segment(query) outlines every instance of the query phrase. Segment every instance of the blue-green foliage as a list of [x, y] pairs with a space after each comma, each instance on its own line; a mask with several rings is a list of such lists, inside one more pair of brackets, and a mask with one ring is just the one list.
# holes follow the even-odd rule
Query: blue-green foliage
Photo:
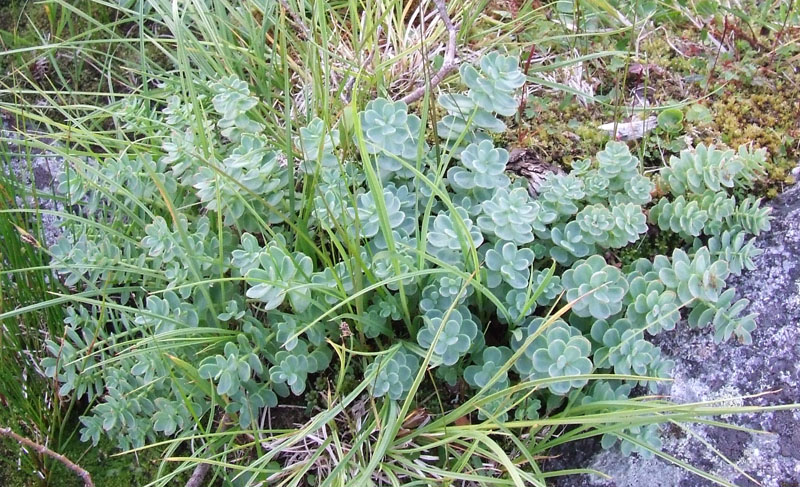
[[[561, 320], [557, 320], [550, 324], [542, 318], [534, 318], [526, 327], [520, 328], [513, 333], [511, 343], [514, 350], [523, 349], [523, 354], [515, 363], [515, 368], [524, 379], [558, 378], [563, 377], [587, 375], [592, 371], [593, 367], [589, 357], [592, 349], [590, 341], [584, 337], [580, 331]], [[572, 388], [581, 387], [587, 383], [585, 376], [567, 380], [552, 382], [547, 385], [551, 393], [559, 395], [565, 394]]]
[[493, 248], [487, 250], [485, 258], [487, 277], [487, 285], [492, 289], [504, 282], [517, 290], [527, 288], [530, 275], [530, 267], [535, 257], [533, 251], [526, 248], [518, 249], [514, 242], [509, 242], [498, 241]]
[[381, 397], [386, 396], [391, 399], [396, 400], [404, 399], [411, 388], [419, 368], [419, 361], [418, 357], [401, 349], [388, 359], [380, 357], [371, 363], [364, 372], [368, 376], [375, 374], [371, 384], [372, 393], [374, 397]]
[[[540, 380], [541, 386], [483, 406], [481, 416], [531, 419], [571, 398], [590, 404], [626, 397], [636, 383], [657, 391], [657, 382], [631, 378], [613, 386], [600, 380], [586, 393], [587, 376], [595, 371], [668, 378], [673, 363], [649, 340], [651, 335], [679, 331], [681, 316], [693, 327], [713, 327], [717, 342], [734, 336], [747, 344], [756, 322], [727, 284], [728, 276], [751, 268], [760, 252], [749, 237], [769, 228], [769, 212], [754, 198], [739, 199], [732, 190], [750, 187], [763, 172], [765, 153], [745, 148], [737, 153], [702, 147], [682, 152], [652, 181], [623, 142], [609, 142], [598, 155], [574, 162], [570, 173], [547, 175], [533, 198], [523, 182], [504, 173], [509, 154], [489, 137], [506, 129], [501, 117], [516, 113], [515, 91], [525, 80], [516, 58], [495, 53], [484, 56], [478, 66], [461, 65], [464, 92], [440, 94], [437, 101], [446, 112], [435, 127], [444, 143], [432, 150], [426, 128], [405, 103], [376, 98], [344, 126], [313, 119], [299, 131], [293, 155], [269, 136], [260, 121], [261, 103], [235, 75], [209, 84], [189, 105], [185, 95], [172, 93], [163, 100], [157, 135], [163, 153], [137, 157], [125, 155], [71, 169], [59, 177], [59, 190], [82, 208], [87, 220], [121, 214], [129, 224], [122, 231], [100, 232], [97, 225], [75, 221], [52, 249], [52, 266], [66, 285], [96, 296], [114, 292], [112, 301], [86, 301], [68, 311], [65, 336], [48, 339], [44, 371], [59, 384], [61, 395], [73, 394], [98, 403], [82, 420], [82, 439], [97, 442], [103, 433], [116, 438], [121, 448], [139, 447], [161, 435], [195, 435], [198, 419], [220, 405], [246, 429], [284, 397], [308, 392], [316, 374], [335, 365], [332, 343], [367, 352], [357, 373], [370, 378], [369, 389], [374, 398], [406, 399], [422, 364], [451, 385], [462, 379], [472, 388], [499, 391], [520, 381]], [[684, 248], [619, 267], [604, 256], [638, 242], [649, 231], [671, 232], [687, 240]], [[624, 451], [647, 453], [624, 436], [657, 445], [657, 428], [643, 426], [604, 436], [604, 446], [620, 443]], [[560, 319], [544, 319], [547, 311], [571, 304]], [[665, 196], [647, 210], [657, 182]], [[195, 120], [200, 108], [208, 120]]]
[[442, 95], [437, 99], [447, 113], [437, 124], [437, 131], [440, 137], [452, 142], [462, 139], [465, 144], [488, 140], [486, 132], [503, 132], [507, 126], [495, 115], [508, 116], [515, 114], [517, 106], [514, 96], [515, 91], [524, 84], [525, 78], [519, 67], [518, 58], [497, 53], [490, 53], [481, 58], [480, 67], [476, 68], [468, 64], [463, 64], [460, 69], [461, 79], [468, 88], [467, 94], [447, 93]]
[[299, 252], [290, 253], [283, 249], [283, 245], [276, 243], [271, 243], [259, 256], [259, 267], [251, 269], [246, 273], [246, 279], [250, 287], [246, 292], [246, 296], [263, 302], [266, 309], [274, 309], [281, 305], [287, 297], [294, 311], [301, 313], [311, 305], [311, 288], [308, 284], [311, 280], [313, 263], [309, 257]]
[[425, 324], [418, 333], [417, 340], [422, 347], [428, 348], [432, 346], [435, 355], [442, 360], [443, 365], [454, 365], [458, 359], [469, 351], [478, 333], [478, 327], [468, 310], [462, 309], [450, 309], [443, 311], [436, 309], [430, 311], [424, 317]]
[[449, 169], [447, 176], [449, 182], [454, 190], [469, 191], [477, 188], [487, 190], [508, 186], [511, 182], [505, 172], [506, 164], [509, 158], [508, 152], [501, 148], [495, 148], [491, 141], [486, 140], [478, 144], [470, 144], [461, 154], [461, 161], [463, 166], [455, 166]]
[[498, 188], [490, 199], [482, 203], [482, 215], [478, 217], [477, 223], [482, 231], [500, 240], [512, 242], [521, 245], [529, 243], [534, 240], [532, 224], [538, 216], [537, 206], [533, 205], [527, 192], [522, 188], [515, 188], [509, 192], [503, 188]]
[[572, 310], [577, 316], [586, 317], [591, 316], [597, 319], [606, 319], [615, 314], [619, 313], [622, 308], [622, 301], [628, 287], [628, 283], [620, 270], [613, 266], [607, 265], [602, 256], [594, 255], [587, 259], [578, 261], [562, 275], [562, 284], [566, 292], [566, 299], [574, 304]]

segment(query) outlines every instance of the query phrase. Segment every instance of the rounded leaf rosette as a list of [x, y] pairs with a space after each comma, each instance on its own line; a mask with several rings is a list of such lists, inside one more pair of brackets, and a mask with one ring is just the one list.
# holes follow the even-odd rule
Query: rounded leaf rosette
[[624, 297], [628, 287], [627, 281], [619, 269], [606, 264], [602, 256], [594, 255], [587, 259], [578, 261], [562, 275], [562, 284], [566, 292], [566, 297], [569, 302], [574, 302], [572, 312], [582, 317], [592, 316], [597, 319], [605, 319], [621, 311]]

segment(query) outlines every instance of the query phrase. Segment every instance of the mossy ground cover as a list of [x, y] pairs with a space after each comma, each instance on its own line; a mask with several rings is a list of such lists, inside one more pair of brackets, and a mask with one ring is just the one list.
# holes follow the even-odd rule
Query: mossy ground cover
[[[540, 154], [543, 161], [567, 165], [573, 160], [598, 151], [610, 137], [597, 126], [613, 121], [634, 106], [643, 104], [642, 93], [647, 90], [647, 103], [654, 107], [683, 103], [684, 112], [695, 104], [708, 110], [709, 120], [684, 121], [684, 135], [691, 144], [704, 143], [735, 148], [748, 143], [769, 149], [769, 180], [758, 188], [758, 193], [772, 199], [786, 186], [795, 183], [791, 172], [800, 159], [800, 74], [791, 62], [797, 55], [797, 48], [775, 55], [764, 46], [774, 46], [775, 34], [767, 35], [754, 46], [746, 42], [735, 42], [730, 52], [723, 54], [701, 43], [703, 32], [680, 25], [662, 27], [664, 31], [641, 42], [639, 56], [643, 61], [626, 66], [612, 63], [601, 65], [589, 75], [601, 99], [609, 104], [582, 103], [572, 94], [546, 94], [528, 97], [527, 107], [520, 111], [519, 122], [508, 135], [508, 144], [513, 147], [530, 147]], [[657, 150], [657, 142], [650, 138], [639, 142], [635, 152], [643, 150], [645, 165], [659, 167], [674, 152]], [[610, 48], [610, 40], [598, 40], [593, 49]], [[680, 51], [678, 46], [685, 46], [692, 55]], [[709, 67], [718, 57], [717, 65], [711, 73]], [[626, 82], [620, 88], [621, 78]], [[737, 19], [737, 25], [745, 23]]]

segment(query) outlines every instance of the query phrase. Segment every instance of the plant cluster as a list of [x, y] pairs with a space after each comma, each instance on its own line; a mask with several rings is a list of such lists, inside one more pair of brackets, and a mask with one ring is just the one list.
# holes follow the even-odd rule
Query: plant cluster
[[[235, 75], [196, 88], [207, 111], [201, 121], [180, 94], [168, 98], [162, 111], [162, 153], [157, 157], [125, 155], [104, 165], [85, 164], [63, 177], [62, 189], [94, 219], [116, 213], [131, 222], [126, 232], [104, 233], [90, 223], [73, 224], [52, 250], [53, 264], [76, 291], [64, 339], [49, 342], [46, 374], [61, 383], [61, 394], [76, 394], [99, 402], [82, 420], [84, 440], [98, 440], [102, 432], [118, 440], [120, 448], [140, 447], [158, 435], [189, 435], [201, 417], [221, 406], [243, 428], [256, 427], [263, 409], [308, 390], [312, 374], [326, 373], [338, 342], [365, 352], [359, 367], [375, 398], [403, 399], [424, 367], [436, 367], [438, 376], [452, 382], [462, 378], [474, 389], [505, 387], [516, 381], [539, 381], [541, 393], [516, 403], [490, 402], [483, 410], [486, 416], [536, 417], [542, 404], [553, 406], [576, 397], [596, 370], [621, 374], [621, 386], [597, 380], [583, 400], [600, 401], [627, 396], [636, 383], [655, 389], [657, 382], [633, 377], [667, 378], [673, 364], [648, 337], [677, 329], [682, 314], [692, 326], [714, 326], [715, 338], [749, 340], [754, 318], [742, 315], [747, 303], [725, 286], [729, 275], [750, 267], [758, 252], [748, 236], [769, 229], [769, 214], [753, 198], [738, 199], [731, 190], [752, 184], [764, 162], [757, 153], [725, 151], [699, 146], [672, 159], [656, 182], [669, 192], [647, 211], [655, 185], [623, 142], [610, 142], [595, 157], [576, 162], [569, 174], [549, 174], [533, 199], [523, 179], [510, 179], [504, 172], [509, 153], [491, 142], [491, 134], [506, 129], [500, 117], [515, 113], [514, 91], [525, 81], [516, 58], [494, 53], [460, 69], [467, 92], [442, 94], [437, 100], [446, 113], [436, 130], [444, 145], [427, 139], [424, 124], [403, 102], [373, 99], [347, 128], [312, 119], [295, 140], [301, 164], [271, 142], [258, 118], [259, 101]], [[634, 243], [655, 228], [685, 237], [686, 248], [618, 268], [603, 256]], [[627, 434], [656, 445], [658, 433], [643, 426]], [[552, 305], [571, 305], [561, 319], [545, 319]], [[108, 173], [124, 156], [129, 170], [122, 178]], [[502, 333], [500, 346], [487, 346], [484, 335]], [[611, 436], [602, 443], [611, 446], [619, 438]]]

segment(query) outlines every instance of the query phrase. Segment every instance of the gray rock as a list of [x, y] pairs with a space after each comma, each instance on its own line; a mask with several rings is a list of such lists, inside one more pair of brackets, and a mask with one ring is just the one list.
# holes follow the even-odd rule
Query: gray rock
[[[3, 152], [0, 156], [0, 173], [4, 177], [9, 177], [17, 182], [18, 186], [16, 202], [19, 208], [59, 211], [63, 213], [66, 209], [64, 204], [57, 201], [52, 197], [56, 195], [56, 178], [64, 163], [64, 158], [40, 149], [27, 147], [22, 140], [23, 135], [20, 130], [13, 130], [11, 122], [0, 115], [0, 138], [7, 140], [18, 140], [20, 143], [7, 143], [0, 147]], [[64, 219], [56, 214], [39, 213], [42, 224], [42, 237], [44, 241], [39, 243], [46, 247], [52, 245], [62, 233], [61, 223]], [[28, 132], [34, 135], [39, 136], [34, 132]]]
[[[741, 345], [734, 340], [718, 345], [714, 344], [712, 329], [692, 330], [684, 325], [675, 333], [660, 334], [655, 343], [677, 362], [670, 394], [673, 400], [681, 403], [730, 398], [729, 404], [768, 405], [800, 403], [800, 187], [793, 187], [773, 202], [773, 228], [759, 237], [756, 244], [765, 251], [756, 261], [757, 268], [729, 281], [737, 290], [737, 296], [750, 299], [749, 312], [756, 313], [758, 326], [753, 335], [753, 345]], [[721, 419], [741, 426], [768, 432], [756, 435], [745, 432], [701, 425], [664, 428], [664, 450], [677, 458], [739, 486], [800, 487], [800, 412], [794, 410], [733, 416]], [[565, 468], [564, 462], [570, 462], [572, 467], [589, 467], [608, 474], [612, 479], [586, 476], [561, 478], [555, 484], [562, 486], [601, 486], [624, 487], [657, 486], [704, 487], [716, 484], [660, 459], [643, 459], [637, 456], [625, 457], [617, 450], [601, 451], [596, 444], [583, 444], [581, 458], [593, 451], [589, 461], [571, 457], [569, 451], [555, 468]], [[771, 392], [753, 399], [742, 400], [742, 395]], [[720, 453], [736, 464], [738, 470], [724, 460]]]

